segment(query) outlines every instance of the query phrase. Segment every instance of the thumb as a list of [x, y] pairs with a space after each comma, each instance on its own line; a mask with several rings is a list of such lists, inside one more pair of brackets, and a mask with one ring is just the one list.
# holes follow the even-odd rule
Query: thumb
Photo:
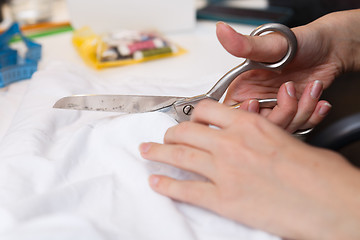
[[243, 35], [237, 32], [230, 26], [223, 22], [218, 22], [216, 26], [216, 33], [219, 40], [223, 47], [230, 53], [235, 56], [244, 58], [248, 58], [255, 61], [266, 62], [274, 62], [279, 60], [286, 54], [287, 48], [287, 42], [285, 38], [279, 34], [275, 33], [268, 34], [261, 36], [251, 36]]

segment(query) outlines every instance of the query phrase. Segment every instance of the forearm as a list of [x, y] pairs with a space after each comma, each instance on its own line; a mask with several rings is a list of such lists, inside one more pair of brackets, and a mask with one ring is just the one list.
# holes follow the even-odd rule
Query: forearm
[[360, 71], [360, 33], [359, 29], [360, 21], [360, 9], [347, 11], [337, 12], [329, 14], [315, 21], [308, 25], [315, 27], [321, 34], [324, 39], [324, 42], [328, 42], [329, 44], [330, 57], [339, 62], [341, 72]]

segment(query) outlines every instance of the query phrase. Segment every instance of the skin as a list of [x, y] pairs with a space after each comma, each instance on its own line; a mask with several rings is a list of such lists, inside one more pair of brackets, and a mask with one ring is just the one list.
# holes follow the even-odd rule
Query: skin
[[[280, 73], [263, 70], [257, 70], [245, 73], [239, 76], [230, 86], [225, 101], [226, 105], [254, 98], [274, 98], [280, 89], [279, 94], [284, 94], [279, 87], [285, 82], [293, 81], [296, 91], [296, 95], [299, 100], [297, 105], [292, 102], [284, 101], [274, 109], [276, 113], [269, 115], [269, 120], [290, 132], [300, 129], [310, 128], [318, 124], [330, 110], [331, 105], [325, 101], [314, 102], [319, 98], [312, 99], [306, 92], [310, 84], [317, 80], [321, 81], [325, 89], [331, 84], [335, 77], [346, 71], [353, 71], [359, 69], [358, 55], [360, 56], [359, 32], [353, 22], [358, 21], [359, 10], [350, 11], [330, 14], [310, 24], [292, 29], [298, 39], [298, 49], [297, 54], [293, 61]], [[268, 62], [278, 61], [287, 52], [287, 42], [280, 34], [270, 34], [263, 36], [252, 37], [238, 33], [225, 23], [219, 22], [217, 26], [217, 35], [220, 42], [228, 52], [238, 57], [249, 58], [255, 61]], [[270, 111], [261, 111], [264, 116], [268, 115]], [[248, 109], [245, 105], [243, 109]]]
[[[360, 23], [360, 10], [330, 14], [306, 26], [293, 29], [299, 42], [298, 54], [291, 65], [280, 74], [261, 71], [254, 72], [239, 77], [230, 87], [226, 100], [228, 104], [251, 98], [278, 97], [278, 108], [265, 113], [256, 107], [256, 101], [247, 100], [240, 110], [230, 108], [225, 105], [210, 101], [203, 101], [196, 106], [191, 121], [185, 122], [168, 129], [164, 137], [164, 144], [152, 143], [144, 143], [140, 145], [140, 152], [145, 159], [166, 163], [205, 176], [209, 181], [181, 181], [164, 176], [152, 175], [149, 179], [150, 186], [157, 192], [165, 196], [205, 208], [249, 226], [267, 231], [287, 239], [360, 239], [360, 172], [337, 153], [308, 145], [289, 135], [293, 128], [311, 124], [311, 118], [316, 118], [316, 114], [321, 112], [321, 101], [311, 97], [315, 79], [322, 82], [321, 88], [317, 85], [315, 93], [330, 85], [335, 76], [344, 71], [356, 71], [360, 69], [360, 36], [355, 23]], [[275, 34], [255, 38], [239, 35], [226, 25], [220, 23], [217, 32], [220, 41], [229, 52], [238, 49], [240, 56], [263, 61], [274, 61], [284, 53], [282, 38]], [[313, 109], [308, 118], [303, 116], [307, 112], [301, 109]], [[286, 109], [289, 99], [290, 105]], [[243, 41], [243, 47], [239, 42]]]
[[[281, 85], [277, 94], [278, 104], [272, 109], [260, 109], [258, 101], [255, 99], [250, 99], [246, 100], [241, 104], [240, 109], [246, 110], [250, 112], [257, 112], [266, 117], [271, 121], [291, 133], [298, 129], [308, 129], [313, 127], [322, 121], [329, 112], [332, 106], [327, 101], [323, 100], [319, 101], [323, 89], [323, 85], [321, 81], [317, 80], [307, 84], [299, 100], [296, 98], [296, 92], [295, 83], [291, 81], [285, 83]], [[224, 102], [231, 105], [234, 102], [228, 100], [229, 96]]]
[[[224, 102], [230, 104], [252, 98], [271, 98], [275, 97], [280, 86], [286, 82], [290, 81], [294, 84], [296, 98], [300, 98], [296, 105], [294, 102], [284, 101], [274, 108], [273, 114], [262, 111], [261, 114], [268, 117], [271, 121], [292, 133], [297, 129], [304, 129], [317, 125], [330, 110], [331, 105], [325, 101], [321, 101], [317, 103], [319, 97], [311, 98], [307, 91], [316, 80], [320, 80], [321, 84], [327, 87], [340, 71], [340, 65], [337, 59], [328, 60], [314, 58], [324, 53], [318, 53], [324, 43], [319, 37], [309, 36], [318, 32], [314, 31], [309, 31], [307, 27], [292, 29], [298, 40], [299, 47], [297, 55], [291, 63], [280, 73], [263, 70], [252, 71], [241, 75], [231, 84]], [[285, 54], [287, 47], [286, 41], [280, 34], [271, 34], [261, 37], [253, 37], [242, 35], [236, 32], [229, 26], [223, 23], [217, 23], [217, 35], [220, 42], [228, 52], [239, 57], [250, 58], [255, 61], [270, 62], [278, 61]], [[303, 39], [317, 38], [316, 44], [302, 40], [304, 35], [309, 35]], [[309, 49], [309, 44], [312, 48], [307, 51], [301, 49]], [[283, 94], [280, 87], [279, 94]], [[321, 106], [323, 108], [320, 115]]]

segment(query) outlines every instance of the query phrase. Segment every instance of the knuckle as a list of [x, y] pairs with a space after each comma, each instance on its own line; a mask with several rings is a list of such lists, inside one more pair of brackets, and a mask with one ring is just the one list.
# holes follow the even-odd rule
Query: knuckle
[[254, 48], [255, 44], [254, 37], [252, 36], [246, 36], [246, 38], [248, 42], [247, 47], [243, 49], [244, 53], [245, 58], [246, 57], [251, 56], [254, 52]]
[[185, 159], [187, 154], [186, 155], [186, 150], [185, 148], [181, 146], [177, 146], [177, 148], [176, 146], [172, 152], [172, 156], [171, 157], [175, 165], [181, 165], [181, 161], [182, 163], [184, 159]]
[[174, 139], [182, 138], [182, 136], [186, 136], [191, 130], [192, 126], [193, 123], [189, 122], [183, 122], [181, 123], [168, 129], [167, 130], [164, 136], [164, 141], [165, 143], [170, 142]]
[[179, 124], [174, 128], [174, 132], [175, 136], [178, 136], [183, 134], [187, 135], [186, 134], [191, 131], [193, 123], [192, 123], [188, 121], [184, 122], [183, 122]]
[[282, 110], [284, 115], [289, 116], [295, 116], [297, 112], [297, 108], [293, 106], [286, 106], [288, 107], [284, 107]]
[[195, 151], [184, 146], [176, 146], [173, 151], [172, 154], [171, 159], [172, 157], [173, 164], [179, 167], [188, 167], [189, 164], [190, 166], [192, 162], [196, 161], [197, 157], [198, 157]]
[[304, 121], [308, 119], [313, 113], [314, 112], [314, 108], [306, 108], [308, 109], [304, 109], [301, 113], [301, 115], [304, 120]]

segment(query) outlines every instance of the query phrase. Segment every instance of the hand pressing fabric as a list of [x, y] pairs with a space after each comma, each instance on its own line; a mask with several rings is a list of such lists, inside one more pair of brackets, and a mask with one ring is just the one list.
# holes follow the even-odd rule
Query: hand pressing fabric
[[[249, 226], [267, 231], [274, 234], [292, 239], [349, 239], [360, 237], [359, 225], [360, 221], [360, 172], [349, 164], [344, 158], [333, 152], [309, 146], [288, 134], [259, 115], [241, 110], [231, 109], [221, 104], [209, 101], [203, 101], [196, 108], [191, 122], [185, 122], [169, 129], [165, 135], [164, 144], [144, 143], [140, 146], [141, 155], [147, 159], [170, 164], [183, 169], [194, 172], [206, 177], [210, 181], [180, 181], [164, 176], [154, 175], [149, 178], [151, 187], [159, 193], [174, 199], [203, 207]], [[216, 125], [216, 129], [207, 125]]]

